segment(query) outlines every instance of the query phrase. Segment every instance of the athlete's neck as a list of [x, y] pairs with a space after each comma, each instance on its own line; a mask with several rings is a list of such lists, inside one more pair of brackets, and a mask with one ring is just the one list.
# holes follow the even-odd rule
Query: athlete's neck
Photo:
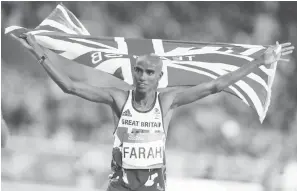
[[140, 92], [136, 90], [135, 89], [134, 95], [134, 99], [137, 104], [144, 107], [150, 105], [154, 102], [155, 96], [155, 91], [145, 92]]

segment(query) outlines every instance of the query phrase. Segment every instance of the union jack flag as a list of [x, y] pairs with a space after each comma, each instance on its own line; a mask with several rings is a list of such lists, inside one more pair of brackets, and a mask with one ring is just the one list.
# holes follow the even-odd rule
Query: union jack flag
[[[156, 39], [136, 39], [120, 37], [93, 37], [71, 11], [60, 3], [49, 16], [38, 26], [34, 29], [30, 30], [19, 26], [11, 26], [6, 29], [5, 33], [14, 35], [19, 37], [23, 34], [30, 33], [34, 35], [38, 43], [55, 54], [64, 57], [73, 63], [69, 65], [70, 68], [78, 63], [80, 67], [88, 71], [90, 75], [84, 76], [90, 81], [108, 81], [109, 86], [124, 88], [133, 84], [131, 66], [137, 56], [152, 53], [154, 53], [162, 58], [163, 62], [163, 70], [164, 74], [159, 84], [159, 89], [182, 86], [193, 86], [211, 80], [215, 79], [229, 72], [236, 70], [244, 64], [249, 64], [257, 57], [264, 53], [268, 46], [239, 44], [207, 43], [186, 41], [179, 41]], [[271, 91], [271, 87], [274, 79], [277, 63], [267, 66], [262, 66], [258, 68], [252, 73], [224, 90], [229, 93], [236, 96], [256, 111], [261, 122], [264, 120], [270, 103]], [[100, 75], [92, 75], [94, 70], [101, 71]], [[66, 69], [70, 77], [73, 69]]]

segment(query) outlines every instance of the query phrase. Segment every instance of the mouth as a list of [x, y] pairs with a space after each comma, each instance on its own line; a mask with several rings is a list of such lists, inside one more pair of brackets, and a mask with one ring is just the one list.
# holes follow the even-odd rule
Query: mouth
[[148, 84], [144, 83], [139, 82], [138, 84], [137, 82], [138, 87], [143, 87], [148, 86], [146, 85]]

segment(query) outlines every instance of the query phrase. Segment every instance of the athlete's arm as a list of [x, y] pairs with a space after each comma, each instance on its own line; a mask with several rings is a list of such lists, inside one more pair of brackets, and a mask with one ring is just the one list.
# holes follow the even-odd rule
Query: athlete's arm
[[[249, 64], [246, 64], [237, 70], [229, 73], [209, 82], [204, 83], [187, 89], [182, 91], [176, 90], [178, 91], [173, 91], [168, 93], [169, 95], [164, 96], [168, 100], [172, 100], [170, 107], [171, 109], [180, 106], [191, 103], [209, 95], [214, 94], [220, 92], [229, 86], [233, 84], [252, 72], [255, 69], [259, 67], [264, 64], [271, 64], [280, 59], [280, 56], [283, 55], [291, 54], [294, 47], [289, 43], [279, 45], [270, 47], [264, 54]], [[274, 52], [277, 48], [281, 48], [277, 55]]]
[[[67, 75], [65, 75], [54, 67], [49, 58], [45, 58], [44, 60], [40, 62], [48, 74], [52, 79], [65, 93], [75, 95], [81, 97], [90, 101], [103, 103], [111, 105], [112, 104], [114, 100], [113, 99], [112, 93], [118, 89], [114, 88], [101, 88], [93, 86], [90, 85], [85, 83], [72, 81]], [[45, 56], [44, 50], [37, 44], [33, 36], [28, 34], [27, 38], [27, 42], [31, 45], [32, 49], [31, 51], [33, 52], [35, 56], [39, 59], [43, 56]]]

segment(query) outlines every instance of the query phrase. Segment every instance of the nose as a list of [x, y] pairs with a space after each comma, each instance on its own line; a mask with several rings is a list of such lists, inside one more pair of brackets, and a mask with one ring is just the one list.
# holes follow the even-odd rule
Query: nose
[[139, 76], [139, 78], [141, 81], [145, 81], [146, 79], [146, 75], [144, 71], [143, 74], [142, 72]]

